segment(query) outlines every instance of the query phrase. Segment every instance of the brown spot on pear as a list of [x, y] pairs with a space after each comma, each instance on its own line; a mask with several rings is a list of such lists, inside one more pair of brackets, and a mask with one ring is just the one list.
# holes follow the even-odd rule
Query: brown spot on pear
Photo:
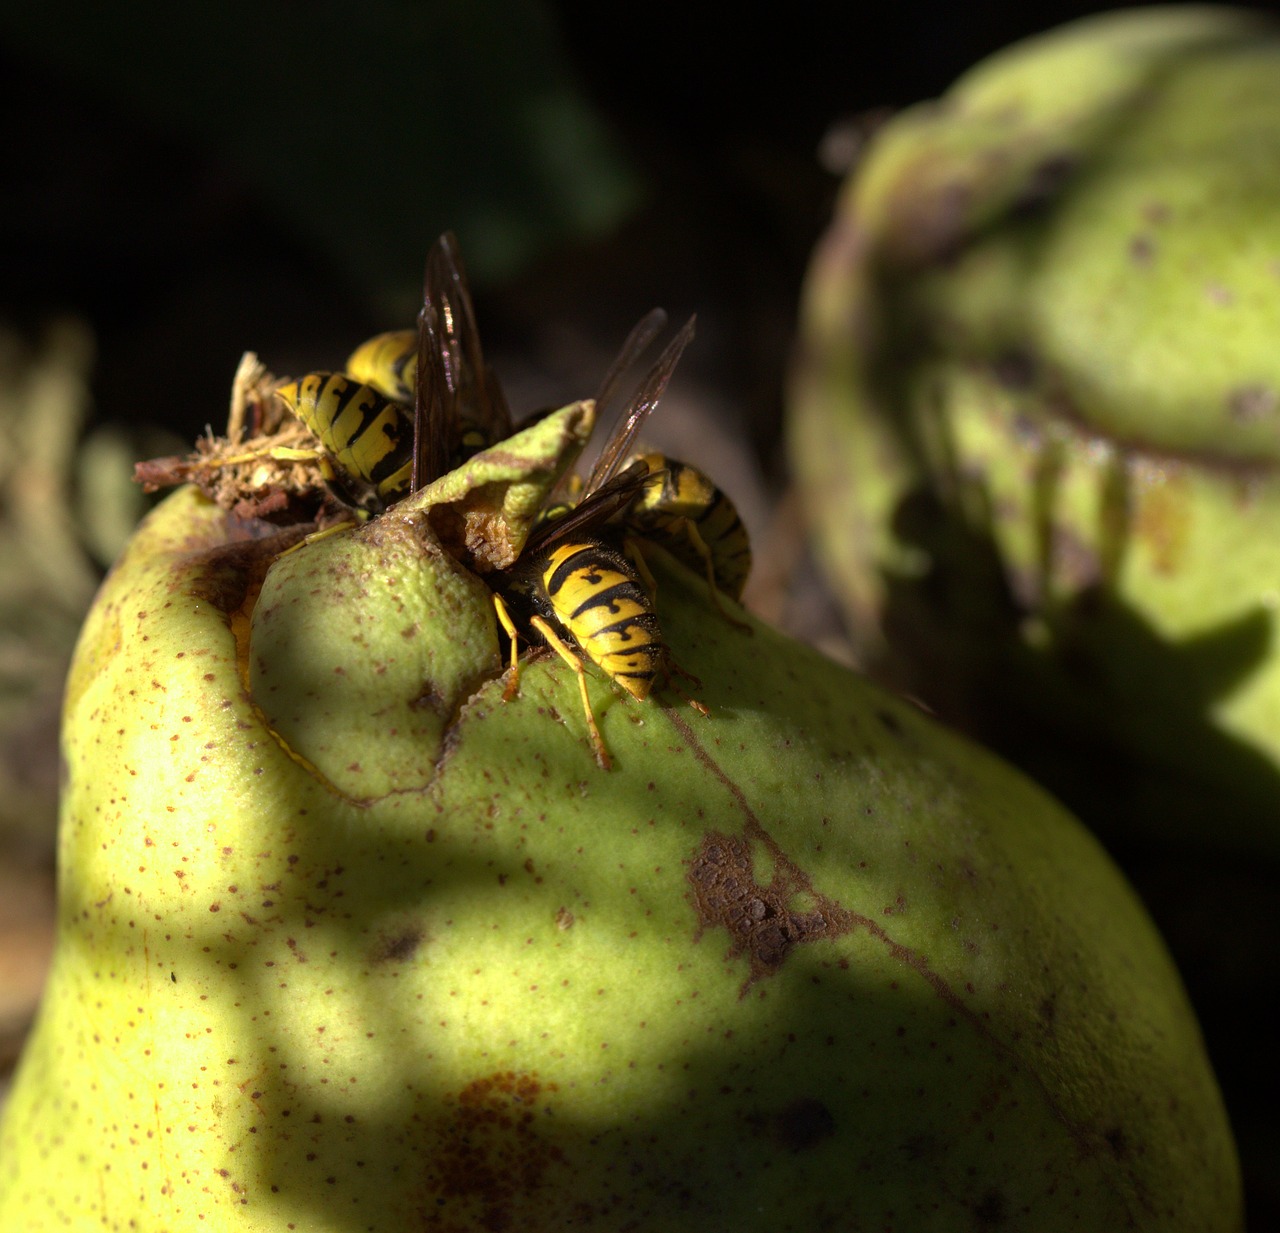
[[[616, 769], [596, 768], [569, 668], [553, 657], [527, 662], [518, 697], [504, 703], [496, 630], [484, 640], [489, 598], [431, 548], [428, 526], [311, 540], [276, 559], [231, 615], [202, 596], [225, 523], [199, 496], [179, 491], [145, 524], [101, 593], [79, 648], [68, 696], [58, 949], [44, 1004], [0, 1128], [0, 1227], [141, 1223], [156, 1229], [463, 1230], [806, 1230], [867, 1225], [968, 1230], [1011, 1220], [1031, 1229], [1236, 1230], [1237, 1170], [1218, 1094], [1176, 975], [1142, 909], [1094, 840], [1027, 780], [905, 705], [759, 623], [745, 635], [708, 604], [704, 579], [657, 560], [664, 634], [701, 687], [708, 717], [661, 693], [640, 704], [592, 675], [591, 699]], [[400, 737], [425, 676], [455, 704], [447, 732]], [[419, 622], [423, 647], [405, 650], [405, 621]], [[380, 663], [375, 690], [361, 648]]]

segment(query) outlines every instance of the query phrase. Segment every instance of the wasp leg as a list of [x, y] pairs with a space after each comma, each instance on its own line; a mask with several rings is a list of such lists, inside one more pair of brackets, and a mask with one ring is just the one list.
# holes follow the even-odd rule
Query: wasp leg
[[360, 524], [354, 519], [349, 519], [331, 525], [320, 530], [311, 533], [286, 548], [280, 555], [285, 556], [308, 545], [312, 544], [342, 532], [348, 531]]
[[[681, 667], [675, 660], [669, 649], [664, 647], [663, 664], [664, 682], [703, 716], [709, 716], [710, 712], [704, 704], [693, 698], [673, 681], [673, 676], [679, 676], [690, 682], [694, 688], [701, 688], [701, 680]], [[649, 570], [640, 546], [635, 538], [628, 536], [624, 540], [623, 547], [627, 557], [635, 567], [656, 606], [657, 581]], [[721, 610], [728, 620], [733, 619]]]
[[719, 590], [716, 584], [712, 553], [692, 520], [687, 517], [679, 520], [682, 525], [686, 536], [693, 550], [703, 563], [707, 581], [710, 601], [722, 618], [735, 627], [749, 634], [753, 633], [751, 626], [747, 623], [734, 617], [721, 603]]
[[623, 542], [623, 549], [627, 558], [635, 567], [650, 598], [656, 605], [657, 587], [656, 579], [648, 568], [644, 555], [638, 542], [633, 536], [625, 536]]
[[493, 599], [497, 617], [511, 643], [511, 659], [509, 677], [502, 696], [505, 703], [517, 695], [519, 687], [519, 671], [517, 631], [504, 602], [499, 595], [494, 594]]
[[589, 700], [586, 673], [581, 661], [569, 648], [542, 617], [534, 615], [530, 622], [556, 652], [573, 670], [577, 677], [580, 695], [597, 761], [602, 770], [612, 770], [612, 763], [595, 720]]
[[[668, 685], [685, 701], [705, 717], [711, 714], [706, 706], [692, 697], [673, 682], [673, 676], [679, 676], [690, 682], [694, 688], [701, 688], [701, 680], [681, 667], [675, 660], [668, 647], [664, 647], [663, 662], [664, 683]], [[656, 606], [657, 581], [649, 570], [639, 543], [634, 537], [626, 536], [623, 543], [624, 552], [636, 569]]]
[[701, 688], [702, 684], [700, 679], [680, 666], [668, 652], [665, 662], [666, 675], [664, 684], [704, 717], [710, 717], [710, 710], [706, 705], [693, 697], [674, 680], [677, 675], [691, 683], [693, 688]]

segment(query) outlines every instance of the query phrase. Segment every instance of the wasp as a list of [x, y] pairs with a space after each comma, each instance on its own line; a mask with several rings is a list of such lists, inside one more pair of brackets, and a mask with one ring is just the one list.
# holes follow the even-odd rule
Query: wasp
[[[407, 408], [413, 408], [416, 402], [419, 342], [417, 330], [400, 330], [377, 335], [360, 346], [347, 360], [345, 371]], [[457, 418], [451, 427], [437, 426], [433, 431], [444, 433], [450, 442], [446, 463], [448, 468], [459, 466], [481, 451], [510, 435], [515, 429], [502, 389], [489, 368], [484, 366], [486, 384], [480, 398], [462, 396], [456, 399]], [[464, 358], [470, 348], [456, 345], [461, 373], [470, 373], [472, 362]], [[474, 330], [474, 323], [464, 333]]]
[[[707, 576], [713, 602], [733, 624], [742, 624], [723, 611], [715, 597], [717, 589], [739, 601], [750, 572], [752, 556], [747, 530], [730, 498], [698, 468], [652, 450], [629, 458], [626, 467], [642, 477], [642, 484], [613, 520], [628, 537], [639, 536], [659, 545], [686, 566]], [[646, 417], [651, 413], [677, 359], [693, 333], [693, 320], [685, 326], [684, 340], [660, 359], [603, 451], [592, 478], [601, 483], [632, 444]], [[661, 330], [666, 315], [655, 309], [637, 324], [603, 381], [596, 398], [598, 416], [612, 398], [621, 375]], [[562, 502], [545, 513], [544, 517], [565, 512], [571, 505]], [[644, 463], [644, 471], [636, 469], [636, 463]]]
[[628, 530], [662, 546], [686, 566], [706, 575], [714, 603], [716, 589], [739, 601], [749, 575], [752, 561], [750, 541], [745, 527], [731, 499], [697, 468], [653, 451], [638, 456], [648, 470], [644, 485], [621, 515]]
[[414, 455], [414, 422], [407, 409], [372, 386], [339, 372], [314, 372], [278, 388], [276, 394], [319, 440], [327, 455], [322, 461], [322, 472], [332, 491], [347, 505], [375, 512], [405, 495], [409, 487]]
[[345, 373], [314, 373], [280, 388], [277, 393], [319, 440], [329, 456], [326, 477], [336, 494], [347, 504], [376, 513], [514, 431], [510, 412], [498, 381], [484, 359], [468, 280], [454, 235], [446, 232], [433, 246], [426, 263], [423, 303], [417, 329], [383, 333], [359, 346], [348, 359]]
[[414, 328], [380, 333], [357, 347], [347, 359], [344, 369], [353, 378], [377, 389], [387, 397], [409, 407], [413, 406], [416, 394], [418, 347], [418, 332]]
[[[513, 646], [507, 697], [518, 687], [518, 624], [551, 647], [574, 670], [597, 762], [606, 770], [612, 765], [591, 708], [582, 658], [587, 658], [638, 701], [645, 701], [660, 676], [674, 668], [663, 640], [653, 601], [653, 584], [641, 558], [627, 551], [635, 535], [651, 539], [708, 572], [708, 577], [737, 598], [749, 567], [750, 551], [742, 524], [730, 501], [699, 470], [652, 453], [621, 464], [642, 424], [659, 401], [695, 326], [691, 318], [652, 367], [576, 498], [550, 504], [515, 564], [492, 579], [498, 616]], [[609, 401], [616, 378], [662, 323], [662, 314], [650, 314], [633, 332], [596, 398], [598, 407]]]
[[[691, 318], [648, 372], [586, 479], [551, 497], [514, 565], [487, 576], [500, 623], [511, 644], [511, 669], [504, 698], [519, 690], [519, 642], [545, 643], [573, 668], [596, 760], [606, 770], [612, 765], [590, 705], [584, 659], [641, 702], [647, 699], [657, 680], [674, 669], [652, 601], [654, 585], [634, 540], [649, 539], [705, 574], [713, 587], [738, 598], [750, 563], [750, 546], [732, 503], [697, 469], [655, 454], [626, 458], [641, 427], [660, 399], [695, 327]], [[345, 374], [314, 374], [280, 391], [327, 448], [346, 487], [362, 490], [364, 508], [377, 511], [516, 430], [500, 386], [484, 361], [467, 280], [454, 238], [446, 232], [428, 256], [418, 329], [378, 335], [359, 346], [348, 359]], [[595, 397], [598, 416], [611, 401], [624, 374], [662, 329], [666, 314], [656, 309], [635, 326]], [[347, 413], [347, 402], [363, 410], [358, 417]]]

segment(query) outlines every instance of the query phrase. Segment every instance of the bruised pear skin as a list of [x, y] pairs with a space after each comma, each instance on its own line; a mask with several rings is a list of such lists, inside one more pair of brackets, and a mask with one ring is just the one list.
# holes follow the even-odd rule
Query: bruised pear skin
[[615, 768], [594, 761], [572, 672], [553, 656], [526, 659], [517, 697], [505, 702], [501, 650], [487, 588], [440, 539], [458, 523], [425, 498], [325, 538], [251, 538], [190, 489], [177, 491], [142, 526], [100, 593], [84, 628], [66, 692], [58, 944], [44, 1002], [0, 1128], [0, 1229], [181, 1231], [634, 1230], [1144, 1230], [1236, 1233], [1242, 1227], [1237, 1166], [1218, 1091], [1174, 968], [1127, 885], [1086, 831], [1028, 780], [864, 680], [756, 622], [745, 634], [709, 604], [705, 582], [652, 552], [664, 633], [708, 717], [669, 689], [640, 704], [593, 674], [591, 700]]
[[809, 269], [789, 404], [791, 452], [823, 560], [854, 634], [858, 662], [1027, 768], [1115, 844], [1175, 843], [1280, 859], [1280, 666], [1275, 627], [1280, 566], [1280, 102], [1280, 22], [1251, 10], [1190, 5], [1129, 10], [1087, 18], [1004, 50], [966, 73], [943, 98], [905, 109], [872, 138]]

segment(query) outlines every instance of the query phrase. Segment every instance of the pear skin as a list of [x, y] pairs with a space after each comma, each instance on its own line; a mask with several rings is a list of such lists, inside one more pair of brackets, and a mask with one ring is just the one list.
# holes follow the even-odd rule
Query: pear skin
[[1275, 345], [1280, 289], [1280, 23], [1258, 11], [1189, 4], [1094, 15], [1006, 49], [967, 72], [943, 98], [906, 109], [878, 131], [844, 188], [836, 218], [810, 265], [789, 402], [791, 453], [821, 555], [852, 629], [858, 663], [1004, 753], [1060, 794], [1112, 843], [1170, 843], [1280, 859], [1280, 663], [1273, 626], [1280, 561], [1280, 349]]
[[[178, 490], [140, 528], [87, 619], [66, 694], [58, 945], [47, 993], [0, 1128], [0, 1228], [26, 1230], [254, 1231], [603, 1230], [1115, 1229], [1239, 1233], [1238, 1167], [1217, 1089], [1176, 972], [1137, 900], [1095, 841], [1029, 780], [857, 676], [754, 621], [746, 633], [709, 604], [705, 581], [652, 553], [664, 634], [706, 716], [669, 688], [640, 703], [593, 674], [590, 700], [616, 766], [595, 765], [572, 671], [554, 656], [529, 658], [510, 701], [488, 588], [446, 545], [470, 512], [504, 510], [515, 545], [527, 529], [529, 460], [504, 443], [506, 478], [471, 484], [487, 457], [360, 528], [254, 538], [192, 489]], [[581, 440], [553, 416], [538, 427], [542, 463], [559, 463]]]

